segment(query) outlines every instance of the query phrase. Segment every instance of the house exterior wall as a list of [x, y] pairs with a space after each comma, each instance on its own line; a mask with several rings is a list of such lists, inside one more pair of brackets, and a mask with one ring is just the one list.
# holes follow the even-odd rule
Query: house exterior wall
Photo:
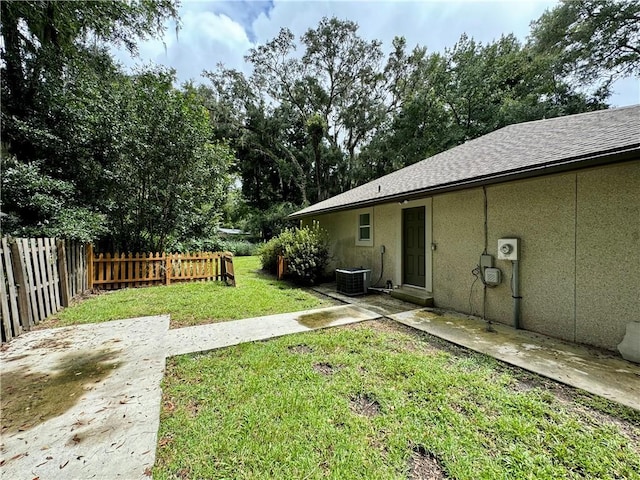
[[[424, 204], [427, 208], [427, 290], [433, 292], [435, 306], [482, 315], [482, 284], [474, 281], [472, 271], [485, 247], [485, 190], [487, 219], [487, 252], [495, 257], [495, 266], [501, 269], [503, 278], [499, 286], [487, 289], [486, 316], [495, 321], [511, 325], [513, 321], [513, 302], [510, 286], [512, 262], [497, 260], [497, 242], [499, 238], [518, 237], [521, 243], [520, 262], [521, 328], [571, 341], [612, 349], [623, 339], [627, 322], [640, 319], [640, 160], [618, 164], [506, 183], [442, 194], [405, 204], [391, 203], [364, 209], [322, 215], [313, 218], [329, 231], [334, 258], [330, 268], [341, 266], [362, 266], [372, 268], [372, 278], [375, 282], [380, 276], [380, 244], [386, 247], [383, 282], [390, 278], [396, 286], [402, 282], [401, 209]], [[357, 215], [364, 211], [372, 212], [374, 237], [372, 247], [355, 247]]]
[[[433, 253], [433, 293], [435, 305], [454, 309], [462, 312], [471, 313], [469, 298], [471, 286], [474, 280], [471, 271], [477, 264], [484, 245], [483, 213], [484, 207], [482, 188], [438, 195], [433, 198], [433, 239], [435, 246]], [[481, 288], [476, 283], [472, 305], [479, 305]], [[475, 313], [479, 313], [476, 307]]]
[[[334, 270], [338, 268], [363, 267], [372, 269], [372, 284], [380, 280], [380, 285], [384, 286], [387, 280], [391, 280], [394, 286], [402, 283], [401, 271], [402, 259], [401, 255], [402, 229], [402, 209], [422, 206], [426, 208], [427, 222], [430, 222], [432, 203], [431, 197], [419, 200], [402, 203], [390, 203], [367, 208], [351, 210], [305, 218], [302, 222], [304, 226], [316, 220], [327, 231], [330, 243], [331, 259], [328, 266], [328, 270]], [[373, 246], [356, 246], [357, 224], [358, 218], [361, 213], [371, 213], [373, 221]], [[430, 223], [427, 230], [426, 246], [432, 245]], [[427, 252], [426, 269], [428, 273], [431, 269], [431, 255]], [[432, 277], [427, 274], [426, 283], [428, 291], [432, 288]], [[385, 245], [385, 255], [381, 258], [380, 248]]]
[[496, 258], [496, 266], [503, 271], [503, 283], [487, 291], [487, 316], [511, 325], [513, 316], [513, 304], [510, 285], [512, 265], [510, 261], [497, 260], [497, 243], [499, 238], [519, 237], [521, 255], [519, 272], [521, 301], [521, 328], [573, 341], [574, 336], [575, 250], [575, 174], [566, 174], [539, 178], [487, 187], [488, 213], [488, 252]]
[[577, 173], [576, 259], [576, 342], [599, 345], [613, 349], [624, 337], [626, 324], [632, 320], [640, 321], [640, 160], [633, 163], [610, 168], [585, 171]]

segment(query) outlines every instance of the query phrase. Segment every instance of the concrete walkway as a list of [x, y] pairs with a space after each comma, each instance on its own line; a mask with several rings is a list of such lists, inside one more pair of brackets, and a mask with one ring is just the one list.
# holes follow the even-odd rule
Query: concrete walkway
[[161, 387], [166, 357], [217, 348], [284, 335], [378, 318], [380, 314], [356, 306], [346, 305], [328, 308], [169, 330], [169, 316], [148, 317], [36, 331], [22, 335], [4, 347], [0, 354], [3, 387], [12, 388], [7, 398], [3, 398], [3, 426], [0, 449], [0, 477], [8, 479], [148, 479], [155, 460], [161, 403]]
[[299, 333], [315, 329], [341, 325], [379, 318], [380, 314], [357, 305], [343, 305], [320, 309], [275, 315], [175, 329], [169, 331], [167, 335], [167, 357], [177, 355], [210, 350], [252, 341], [263, 340], [288, 334]]

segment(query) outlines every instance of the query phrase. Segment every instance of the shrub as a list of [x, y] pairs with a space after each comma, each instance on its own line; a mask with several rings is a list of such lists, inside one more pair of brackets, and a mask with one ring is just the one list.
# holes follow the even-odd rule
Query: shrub
[[236, 256], [250, 256], [255, 254], [257, 247], [256, 245], [246, 240], [225, 240], [221, 242], [221, 249], [232, 253]]
[[227, 251], [232, 253], [236, 256], [249, 256], [255, 254], [257, 246], [246, 240], [227, 240], [216, 237], [205, 239], [191, 239], [187, 241], [179, 242], [168, 242], [167, 251], [184, 253], [189, 252], [198, 252], [202, 251], [215, 252]]
[[286, 230], [278, 236], [271, 239], [267, 242], [258, 247], [257, 252], [260, 257], [262, 266], [263, 269], [275, 274], [277, 270], [277, 255], [284, 255], [283, 240], [287, 241], [290, 236], [290, 230]]
[[329, 259], [328, 238], [326, 232], [318, 225], [316, 224], [310, 227], [306, 227], [292, 231], [293, 242], [283, 244], [288, 272], [296, 281], [306, 284], [313, 284], [318, 278], [322, 276]]
[[199, 239], [191, 239], [179, 242], [179, 241], [169, 241], [165, 250], [171, 252], [181, 253], [194, 252], [218, 252], [224, 250], [223, 243], [221, 239], [217, 237], [211, 237], [213, 238]]
[[272, 272], [277, 270], [277, 255], [284, 255], [287, 263], [287, 270], [288, 276], [298, 283], [311, 284], [322, 276], [329, 259], [328, 240], [326, 232], [318, 224], [302, 228], [288, 229], [261, 246], [259, 250], [263, 268]]

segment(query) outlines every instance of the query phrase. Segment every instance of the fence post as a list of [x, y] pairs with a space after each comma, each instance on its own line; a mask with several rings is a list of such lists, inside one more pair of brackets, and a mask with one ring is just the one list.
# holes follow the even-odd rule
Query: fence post
[[15, 240], [11, 240], [12, 259], [14, 274], [18, 289], [18, 297], [20, 322], [24, 331], [30, 331], [30, 323], [33, 316], [31, 309], [31, 305], [28, 298], [27, 283], [27, 276], [23, 258]]
[[221, 257], [223, 268], [223, 281], [229, 286], [236, 286], [235, 276], [233, 262], [233, 254], [229, 252], [224, 252], [222, 258]]
[[58, 269], [60, 284], [60, 289], [62, 305], [63, 307], [67, 307], [70, 303], [69, 286], [68, 276], [65, 244], [64, 240], [56, 240], [57, 253], [58, 259]]
[[277, 255], [277, 278], [278, 280], [282, 280], [287, 273], [287, 265], [285, 257], [282, 255]]
[[[5, 287], [5, 278], [2, 264], [0, 263], [0, 302], [2, 321], [2, 328], [5, 334], [3, 339], [8, 342], [15, 336], [20, 335], [19, 329], [14, 333], [12, 327], [9, 309], [7, 290]], [[6, 265], [8, 272], [11, 268], [11, 262], [9, 258], [5, 258]]]
[[166, 285], [170, 285], [171, 281], [171, 275], [172, 263], [171, 254], [170, 254], [166, 252], [164, 253], [165, 257], [165, 283]]
[[[10, 311], [11, 325], [16, 336], [21, 333], [21, 329], [19, 317], [18, 302], [18, 295], [15, 278], [14, 279], [12, 257], [9, 244], [7, 237], [3, 238], [1, 243], [2, 247], [2, 252], [5, 262], [5, 268], [6, 280], [8, 283], [8, 288], [6, 292], [10, 305]], [[0, 264], [0, 270], [3, 268]]]
[[89, 243], [86, 250], [87, 274], [87, 286], [88, 290], [93, 290], [94, 271], [93, 258], [94, 260], [93, 244]]

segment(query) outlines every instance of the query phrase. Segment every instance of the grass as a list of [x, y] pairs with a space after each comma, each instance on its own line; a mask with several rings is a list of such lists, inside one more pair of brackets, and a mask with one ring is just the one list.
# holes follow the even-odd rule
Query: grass
[[604, 414], [560, 400], [543, 387], [530, 388], [530, 375], [521, 382], [517, 369], [506, 368], [491, 358], [439, 346], [430, 336], [384, 322], [367, 322], [357, 326], [329, 329], [168, 359], [154, 478], [262, 479], [279, 478], [302, 479], [362, 479], [439, 478], [411, 474], [426, 461], [448, 478], [473, 479], [640, 478], [640, 414], [626, 408], [627, 421], [603, 421]]
[[42, 328], [97, 322], [153, 315], [170, 314], [172, 327], [209, 323], [316, 308], [333, 305], [329, 300], [321, 298], [308, 290], [297, 288], [285, 282], [277, 281], [272, 277], [259, 271], [260, 265], [258, 257], [235, 257], [234, 262], [237, 284], [236, 288], [228, 287], [220, 282], [185, 283], [167, 286], [127, 289], [96, 295], [80, 301], [50, 317], [41, 326]]
[[[424, 334], [386, 322], [366, 322], [359, 325], [300, 334], [198, 354], [169, 358], [163, 386], [163, 405], [154, 478], [264, 479], [277, 478], [393, 479], [442, 478], [471, 479], [640, 478], [640, 413], [605, 401], [574, 393], [567, 402], [547, 381], [531, 380], [532, 376], [504, 366], [490, 358], [447, 346]], [[236, 288], [210, 282], [124, 290], [93, 296], [61, 311], [41, 326], [67, 325], [170, 313], [173, 327], [214, 322], [329, 306], [332, 302], [258, 272], [259, 264], [257, 257], [239, 257], [234, 260], [238, 284]]]

